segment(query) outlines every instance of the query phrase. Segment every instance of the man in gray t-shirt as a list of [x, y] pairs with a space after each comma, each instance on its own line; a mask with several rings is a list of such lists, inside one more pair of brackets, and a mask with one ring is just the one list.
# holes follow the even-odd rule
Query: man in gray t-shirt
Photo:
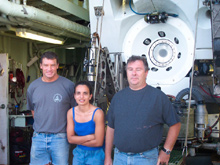
[[[131, 56], [128, 60], [126, 68], [129, 87], [126, 88], [116, 93], [112, 100], [107, 116], [108, 124], [106, 134], [105, 157], [105, 165], [112, 165], [111, 154], [113, 144], [115, 145], [114, 160], [114, 165], [127, 164], [143, 164], [147, 165], [164, 164], [168, 164], [171, 150], [172, 150], [178, 136], [180, 129], [180, 121], [178, 116], [167, 96], [161, 91], [146, 84], [146, 79], [148, 72], [148, 64], [145, 57], [137, 56]], [[158, 145], [161, 143], [163, 131], [163, 124], [167, 124], [169, 127], [169, 131], [164, 146], [158, 157]]]
[[67, 79], [57, 74], [57, 70], [59, 66], [58, 59], [57, 55], [53, 52], [46, 52], [41, 56], [40, 63], [40, 67], [43, 73], [43, 76], [37, 79], [30, 84], [28, 88], [27, 95], [27, 109], [31, 110], [34, 120], [33, 128], [34, 130], [32, 140], [30, 165], [49, 164], [62, 164], [68, 165], [69, 148], [69, 144], [67, 140], [66, 130], [67, 118], [66, 120], [68, 110], [75, 105], [75, 101], [73, 96], [74, 92], [74, 83]]

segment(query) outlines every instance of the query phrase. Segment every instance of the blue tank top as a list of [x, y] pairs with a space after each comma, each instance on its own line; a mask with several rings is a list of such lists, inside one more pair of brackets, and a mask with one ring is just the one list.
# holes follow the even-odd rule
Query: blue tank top
[[[95, 132], [95, 123], [93, 119], [96, 111], [101, 108], [96, 108], [93, 113], [92, 118], [90, 121], [82, 123], [77, 122], [75, 119], [75, 115], [74, 106], [73, 108], [73, 113], [74, 129], [75, 133], [79, 136], [83, 136], [91, 134], [94, 134]], [[86, 150], [97, 150], [101, 148], [104, 148], [102, 147], [89, 147], [81, 145], [76, 145], [80, 148]]]

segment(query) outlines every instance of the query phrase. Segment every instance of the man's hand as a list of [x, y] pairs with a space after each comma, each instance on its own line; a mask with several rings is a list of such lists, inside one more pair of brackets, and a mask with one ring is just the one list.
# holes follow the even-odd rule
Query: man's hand
[[158, 157], [157, 165], [168, 165], [169, 159], [170, 159], [170, 155], [168, 155], [163, 151], [161, 150]]
[[104, 165], [112, 165], [113, 163], [112, 164], [112, 159], [110, 158], [105, 157]]

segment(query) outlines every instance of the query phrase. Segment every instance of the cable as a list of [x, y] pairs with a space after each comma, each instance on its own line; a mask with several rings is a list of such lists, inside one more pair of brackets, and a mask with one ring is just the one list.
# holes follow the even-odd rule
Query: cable
[[[195, 35], [194, 51], [193, 58], [191, 78], [190, 89], [189, 101], [188, 108], [187, 124], [185, 138], [184, 146], [182, 154], [183, 155], [186, 149], [186, 157], [187, 155], [187, 141], [188, 137], [189, 121], [190, 112], [191, 102], [192, 90], [193, 82], [194, 68], [195, 54], [196, 44], [197, 34], [198, 20], [198, 16], [199, 14], [197, 14], [196, 20]], [[197, 5], [197, 12], [199, 13], [199, 0], [196, 2], [198, 2]]]
[[129, 6], [132, 12], [133, 12], [138, 15], [146, 15], [151, 13], [139, 13], [133, 10], [132, 6], [131, 5], [131, 0], [129, 0]]
[[215, 122], [211, 127], [212, 128], [214, 128], [219, 121], [220, 119], [220, 115], [217, 120]]
[[101, 18], [100, 33], [100, 37], [99, 38], [100, 40], [98, 48], [97, 60], [96, 65], [97, 65], [96, 70], [96, 74], [94, 88], [94, 92], [93, 97], [94, 95], [94, 100], [93, 105], [95, 103], [96, 89], [97, 84], [98, 70], [99, 58], [100, 52], [101, 46], [100, 48], [101, 44], [101, 40], [102, 26], [103, 21], [104, 9], [104, 0], [103, 1], [102, 10], [101, 14]]
[[[153, 13], [139, 13], [133, 10], [132, 6], [131, 5], [131, 0], [129, 2], [129, 6], [132, 12], [138, 15], [150, 15]], [[178, 15], [176, 14], [171, 13], [167, 13], [166, 12], [167, 16], [178, 17]], [[152, 3], [157, 14], [158, 13], [160, 12], [156, 11], [156, 9], [153, 3], [152, 1]]]
[[208, 136], [209, 138], [212, 132], [212, 127], [210, 127], [206, 128], [210, 130], [210, 133], [204, 137], [204, 139], [208, 138]]
[[[209, 91], [211, 93], [209, 93], [206, 91], [205, 90], [200, 84], [200, 87], [207, 95], [211, 96], [214, 101], [218, 104], [219, 104], [216, 100], [215, 98], [220, 98], [220, 96], [212, 95], [211, 92], [210, 88]], [[220, 119], [220, 115], [218, 118], [211, 127], [212, 128], [214, 128], [219, 121]]]
[[207, 94], [209, 96], [216, 98], [220, 98], [220, 96], [212, 95], [209, 93], [200, 85], [199, 87], [201, 88], [203, 92]]

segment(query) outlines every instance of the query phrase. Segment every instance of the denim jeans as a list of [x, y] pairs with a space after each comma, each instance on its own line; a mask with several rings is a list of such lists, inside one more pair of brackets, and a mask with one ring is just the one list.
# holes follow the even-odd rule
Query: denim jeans
[[104, 160], [105, 156], [103, 148], [96, 150], [84, 150], [78, 147], [76, 147], [73, 151], [73, 160], [72, 164], [75, 165], [104, 165]]
[[114, 150], [114, 159], [113, 164], [116, 165], [155, 165], [157, 164], [158, 156], [158, 149], [157, 147], [150, 150], [140, 153], [130, 153], [120, 152], [116, 147]]
[[40, 133], [34, 132], [32, 139], [31, 154], [31, 156], [30, 165], [42, 165], [47, 164], [50, 162], [54, 165], [68, 165], [69, 151], [69, 144], [67, 140], [67, 136], [66, 133], [56, 133], [58, 134], [50, 133]]

